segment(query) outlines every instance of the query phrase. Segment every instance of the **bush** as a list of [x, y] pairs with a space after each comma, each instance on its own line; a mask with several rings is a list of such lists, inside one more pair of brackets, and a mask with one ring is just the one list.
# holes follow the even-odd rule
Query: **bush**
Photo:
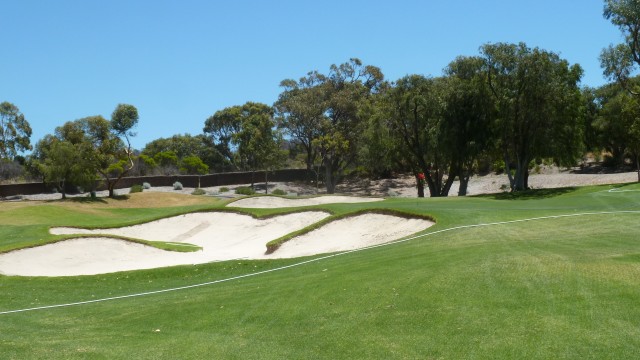
[[220, 193], [227, 192], [229, 191], [229, 188], [225, 187], [221, 187], [219, 190]]
[[255, 191], [250, 187], [239, 187], [235, 189], [235, 193], [237, 194], [244, 195], [254, 195], [255, 193]]
[[272, 192], [273, 195], [278, 195], [282, 196], [287, 195], [287, 192], [283, 190], [279, 189], [274, 189]]
[[131, 187], [129, 193], [134, 193], [143, 192], [143, 185], [136, 184]]
[[147, 182], [143, 182], [143, 184], [142, 185], [145, 190], [150, 189], [151, 187], [151, 185]]
[[205, 195], [206, 193], [206, 191], [200, 188], [197, 188], [190, 194], [195, 195]]
[[174, 182], [173, 186], [174, 190], [181, 190], [183, 189], [183, 185], [179, 182], [178, 181]]

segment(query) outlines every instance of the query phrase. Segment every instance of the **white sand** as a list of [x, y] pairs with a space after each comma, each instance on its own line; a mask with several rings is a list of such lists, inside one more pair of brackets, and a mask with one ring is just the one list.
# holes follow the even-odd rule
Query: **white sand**
[[336, 203], [358, 203], [382, 201], [384, 198], [354, 197], [356, 196], [322, 196], [309, 198], [293, 199], [270, 196], [261, 196], [255, 197], [245, 198], [231, 203], [227, 205], [228, 207], [247, 208], [273, 208], [294, 207], [309, 206]]
[[[433, 223], [423, 220], [411, 220], [388, 215], [367, 214], [336, 221], [312, 232], [287, 242], [273, 254], [265, 255], [267, 242], [312, 224], [328, 216], [327, 213], [315, 211], [284, 215], [262, 220], [258, 220], [246, 215], [231, 213], [202, 213], [188, 214], [134, 226], [117, 229], [88, 230], [65, 228], [51, 229], [54, 234], [96, 234], [95, 238], [74, 239], [28, 249], [19, 250], [0, 255], [0, 274], [27, 276], [67, 276], [88, 275], [180, 265], [194, 264], [235, 259], [254, 259], [287, 258], [354, 249], [391, 241], [428, 228]], [[201, 251], [185, 253], [170, 252], [144, 245], [114, 239], [102, 238], [98, 234], [109, 234], [154, 241], [166, 241], [188, 243], [203, 247]]]
[[287, 258], [357, 249], [380, 244], [399, 239], [417, 232], [422, 231], [433, 225], [430, 221], [418, 219], [408, 219], [395, 216], [379, 214], [364, 214], [335, 221], [313, 231], [290, 240], [282, 245], [273, 255], [280, 258]]

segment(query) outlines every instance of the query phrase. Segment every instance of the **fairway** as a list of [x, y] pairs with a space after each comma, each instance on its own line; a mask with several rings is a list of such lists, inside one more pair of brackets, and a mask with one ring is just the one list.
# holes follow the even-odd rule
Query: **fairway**
[[[379, 358], [635, 358], [640, 348], [640, 214], [640, 185], [633, 184], [526, 192], [520, 195], [491, 195], [468, 198], [416, 199], [389, 199], [379, 202], [347, 204], [320, 204], [311, 208], [338, 218], [369, 211], [392, 212], [433, 217], [435, 226], [399, 241], [358, 250], [302, 258], [228, 261], [89, 276], [65, 277], [34, 277], [0, 276], [0, 353], [8, 359], [41, 358], [144, 358], [148, 359], [201, 358]], [[225, 208], [226, 202], [212, 199], [210, 203], [163, 208], [114, 207], [111, 203], [84, 204], [80, 207], [68, 207], [69, 202], [23, 205], [10, 203], [12, 216], [0, 215], [0, 248], [7, 250], [33, 245], [34, 240], [53, 242], [57, 237], [47, 233], [50, 226], [94, 227], [102, 222], [114, 227], [141, 223], [182, 213]], [[288, 213], [291, 209], [245, 209], [251, 216], [266, 217]], [[129, 203], [144, 202], [141, 196], [128, 199]]]

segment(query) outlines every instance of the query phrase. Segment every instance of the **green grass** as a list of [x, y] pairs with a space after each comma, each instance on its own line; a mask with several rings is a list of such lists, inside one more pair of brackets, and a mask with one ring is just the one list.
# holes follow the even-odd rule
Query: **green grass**
[[[288, 269], [192, 289], [77, 306], [0, 315], [0, 352], [2, 359], [214, 359], [279, 359], [302, 358], [325, 359], [457, 359], [461, 358], [502, 359], [634, 359], [640, 352], [640, 213], [616, 213], [557, 218], [451, 230], [396, 244], [329, 258]], [[314, 206], [339, 217], [362, 211], [396, 211], [433, 217], [438, 222], [426, 234], [459, 226], [567, 214], [612, 211], [640, 211], [640, 185], [630, 184], [619, 187], [627, 192], [606, 192], [610, 187], [591, 187], [532, 192], [516, 196], [497, 195], [466, 198], [430, 199], [391, 199], [377, 203]], [[91, 276], [59, 278], [0, 277], [0, 311], [103, 298], [190, 285], [254, 273], [296, 263], [302, 259], [260, 261], [234, 261]], [[220, 209], [225, 203], [211, 199], [185, 206], [135, 208], [130, 199], [117, 204], [91, 203], [82, 208], [57, 202], [35, 205], [15, 205], [0, 212], [0, 250], [22, 247], [56, 238], [47, 233], [48, 226], [112, 226], [135, 223], [188, 211]], [[292, 210], [263, 210], [249, 211], [253, 216], [268, 216]]]

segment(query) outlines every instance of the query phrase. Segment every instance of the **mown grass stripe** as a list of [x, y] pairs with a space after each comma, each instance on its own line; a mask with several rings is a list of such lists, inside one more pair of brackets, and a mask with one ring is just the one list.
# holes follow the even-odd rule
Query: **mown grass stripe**
[[368, 247], [341, 252], [323, 256], [288, 265], [275, 268], [213, 281], [171, 288], [132, 294], [76, 302], [3, 311], [0, 311], [0, 315], [19, 313], [41, 310], [51, 309], [83, 305], [130, 298], [139, 297], [190, 289], [251, 277], [288, 269], [323, 260], [366, 250], [405, 242], [421, 238], [455, 230], [520, 223], [534, 221], [574, 217], [601, 215], [628, 214], [640, 214], [640, 211], [629, 210], [621, 211], [587, 212], [579, 213], [555, 215], [486, 223], [457, 226], [434, 231], [386, 243], [374, 245]]

